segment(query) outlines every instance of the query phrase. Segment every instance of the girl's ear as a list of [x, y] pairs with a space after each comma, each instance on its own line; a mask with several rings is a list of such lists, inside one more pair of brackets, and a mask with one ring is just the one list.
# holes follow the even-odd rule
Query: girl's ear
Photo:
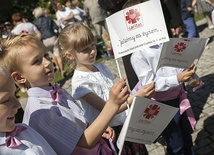
[[14, 80], [15, 82], [23, 84], [27, 82], [27, 81], [24, 77], [20, 75], [16, 72], [13, 72], [11, 75], [11, 76]]
[[73, 54], [72, 54], [69, 52], [65, 52], [65, 57], [70, 60], [74, 60], [74, 58]]

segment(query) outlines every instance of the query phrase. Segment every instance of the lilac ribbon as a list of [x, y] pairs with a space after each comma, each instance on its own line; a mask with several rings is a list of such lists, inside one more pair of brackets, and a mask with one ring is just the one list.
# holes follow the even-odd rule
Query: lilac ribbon
[[63, 89], [61, 88], [59, 84], [55, 84], [55, 86], [53, 90], [50, 90], [50, 92], [52, 99], [58, 103], [61, 103], [60, 93], [61, 95], [63, 93]]
[[187, 93], [183, 88], [183, 86], [181, 91], [180, 98], [180, 108], [179, 106], [180, 110], [180, 114], [182, 114], [186, 111], [188, 119], [192, 128], [192, 130], [194, 130], [196, 125], [196, 122], [193, 111], [192, 110], [189, 100], [187, 98]]
[[17, 147], [22, 144], [17, 138], [14, 137], [23, 131], [27, 129], [26, 127], [20, 126], [16, 126], [14, 130], [7, 135], [6, 140], [6, 146], [12, 148], [13, 148]]
[[109, 140], [109, 142], [113, 155], [117, 155], [117, 152], [113, 143], [113, 142], [112, 138], [107, 139]]
[[130, 94], [131, 95], [135, 94], [139, 89], [140, 91], [141, 86], [142, 88], [142, 83], [140, 79], [133, 89]]

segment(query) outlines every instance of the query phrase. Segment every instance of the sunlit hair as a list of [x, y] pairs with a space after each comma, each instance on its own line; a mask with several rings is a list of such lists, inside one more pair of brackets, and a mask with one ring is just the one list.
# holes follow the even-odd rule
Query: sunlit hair
[[60, 33], [58, 42], [58, 46], [60, 53], [61, 57], [66, 59], [66, 60], [70, 64], [72, 63], [71, 60], [67, 60], [65, 56], [65, 52], [69, 52], [75, 54], [75, 52], [77, 52], [81, 49], [85, 47], [94, 42], [95, 42], [95, 40], [94, 36], [89, 28], [79, 23], [76, 23], [69, 25], [64, 28]]
[[34, 17], [37, 19], [43, 16], [44, 16], [45, 12], [44, 13], [44, 8], [40, 7], [38, 7], [34, 9], [33, 12]]
[[10, 74], [15, 71], [22, 71], [22, 58], [18, 55], [22, 52], [26, 50], [33, 52], [34, 50], [39, 48], [43, 50], [45, 50], [45, 46], [44, 45], [36, 36], [32, 35], [27, 35], [21, 34], [23, 35], [10, 35], [5, 39], [1, 41], [0, 60], [0, 65], [2, 65], [6, 67]]

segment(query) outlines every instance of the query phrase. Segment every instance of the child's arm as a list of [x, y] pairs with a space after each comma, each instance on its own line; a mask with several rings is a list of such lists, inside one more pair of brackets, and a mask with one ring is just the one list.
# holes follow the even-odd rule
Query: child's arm
[[109, 99], [105, 105], [103, 109], [99, 115], [94, 121], [84, 132], [77, 145], [81, 147], [88, 148], [93, 147], [99, 140], [113, 118], [122, 104], [126, 101], [129, 96], [129, 92], [125, 82], [124, 79], [120, 79], [122, 80], [117, 81], [112, 87], [110, 91]]
[[196, 6], [197, 2], [197, 0], [192, 0], [192, 7], [194, 8]]
[[[102, 110], [106, 103], [103, 99], [96, 94], [91, 92], [87, 94], [82, 97], [85, 101], [99, 111], [103, 111]], [[135, 96], [138, 96], [150, 98], [152, 97], [155, 91], [155, 86], [154, 82], [151, 83], [142, 87], [138, 92], [133, 95], [129, 97], [127, 101], [128, 101], [129, 106], [131, 105], [133, 100]], [[128, 103], [124, 102], [118, 111], [118, 113], [122, 112], [127, 109], [127, 104]]]
[[70, 20], [74, 18], [74, 16], [73, 12], [70, 12], [69, 16], [68, 16], [65, 18], [61, 18], [61, 22], [64, 24], [67, 24]]
[[88, 104], [89, 104], [97, 110], [99, 111], [103, 111], [102, 110], [104, 107], [106, 103], [103, 99], [96, 94], [92, 92], [90, 92], [80, 98], [84, 99]]
[[206, 0], [206, 2], [212, 6], [214, 6], [214, 5], [210, 0]]

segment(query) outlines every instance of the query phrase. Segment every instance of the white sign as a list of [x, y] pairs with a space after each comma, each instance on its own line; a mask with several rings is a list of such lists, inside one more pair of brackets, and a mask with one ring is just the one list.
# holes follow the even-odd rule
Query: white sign
[[133, 6], [120, 11], [110, 16], [106, 20], [107, 24], [112, 45], [114, 52], [115, 59], [116, 59], [134, 52], [138, 49], [143, 47], [150, 46], [169, 41], [169, 38], [164, 18], [160, 2], [160, 0], [150, 0]]
[[117, 141], [117, 145], [120, 151], [119, 150], [119, 155], [121, 154], [124, 143], [124, 141], [128, 141], [138, 143], [148, 144], [152, 144], [158, 137], [162, 132], [174, 116], [178, 110], [178, 108], [173, 107], [157, 102], [157, 101], [141, 97], [135, 97], [134, 99], [128, 115], [121, 131]]
[[209, 38], [170, 38], [170, 41], [163, 44], [161, 53], [158, 64], [156, 70], [157, 71], [160, 67], [167, 66], [179, 68], [188, 69], [196, 59], [198, 61], [200, 58], [209, 40]]

